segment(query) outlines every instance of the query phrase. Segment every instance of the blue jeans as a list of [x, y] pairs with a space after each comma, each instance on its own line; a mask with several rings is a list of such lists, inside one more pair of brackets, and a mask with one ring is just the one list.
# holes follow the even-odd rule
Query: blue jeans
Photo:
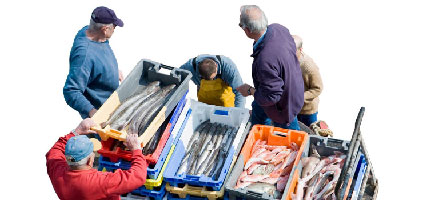
[[300, 121], [306, 125], [309, 126], [311, 126], [309, 125], [317, 121], [317, 116], [318, 112], [316, 112], [316, 113], [308, 115], [306, 114], [298, 114], [297, 116], [299, 121]]
[[254, 100], [252, 103], [252, 112], [251, 121], [252, 125], [258, 124], [274, 126], [283, 128], [285, 129], [300, 130], [300, 129], [297, 118], [296, 116], [293, 121], [290, 123], [280, 123], [274, 122], [269, 118], [268, 117], [260, 105], [258, 105]]

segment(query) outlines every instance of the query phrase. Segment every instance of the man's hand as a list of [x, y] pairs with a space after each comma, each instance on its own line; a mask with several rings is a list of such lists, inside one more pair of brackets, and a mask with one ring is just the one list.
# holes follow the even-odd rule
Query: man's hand
[[94, 116], [93, 115], [97, 112], [97, 109], [93, 108], [93, 109], [89, 111], [89, 116], [90, 118]]
[[119, 81], [122, 82], [124, 78], [123, 74], [121, 70], [119, 70]]
[[133, 150], [140, 149], [141, 151], [141, 143], [138, 139], [138, 134], [127, 134], [126, 142], [124, 143], [128, 148], [131, 151], [135, 151]]
[[90, 118], [86, 118], [81, 122], [75, 130], [76, 133], [80, 135], [93, 134], [97, 133], [96, 132], [92, 130], [90, 130], [91, 127], [96, 126], [96, 123]]
[[241, 93], [241, 95], [245, 97], [249, 96], [248, 91], [252, 86], [251, 86], [247, 84], [244, 84], [236, 88], [237, 91]]

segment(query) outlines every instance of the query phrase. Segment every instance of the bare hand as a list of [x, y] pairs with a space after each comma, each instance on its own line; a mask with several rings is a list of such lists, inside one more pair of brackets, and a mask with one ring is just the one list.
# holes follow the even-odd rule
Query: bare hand
[[93, 108], [93, 109], [89, 111], [89, 116], [90, 118], [94, 116], [93, 115], [97, 112], [97, 109]]
[[133, 151], [137, 149], [141, 149], [141, 143], [138, 139], [138, 134], [127, 134], [126, 142], [124, 143], [128, 148], [131, 151]]
[[97, 133], [96, 132], [92, 130], [90, 130], [90, 128], [96, 126], [96, 123], [90, 118], [86, 118], [81, 122], [75, 130], [76, 133], [80, 135], [93, 134]]
[[122, 82], [124, 78], [123, 74], [121, 70], [119, 70], [119, 81]]
[[249, 96], [248, 91], [249, 90], [251, 86], [247, 84], [244, 84], [236, 88], [237, 91], [241, 93], [241, 95], [245, 97]]

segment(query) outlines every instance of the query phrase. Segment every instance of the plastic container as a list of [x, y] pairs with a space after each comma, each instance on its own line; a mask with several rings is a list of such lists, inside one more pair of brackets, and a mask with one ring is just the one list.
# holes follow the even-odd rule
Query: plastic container
[[360, 158], [357, 165], [357, 169], [354, 176], [354, 181], [353, 179], [354, 186], [352, 189], [350, 194], [351, 200], [355, 200], [358, 199], [359, 194], [360, 190], [367, 167], [367, 162], [366, 162], [364, 154], [361, 154]]
[[[219, 191], [223, 184], [226, 176], [230, 169], [232, 162], [235, 162], [237, 152], [238, 152], [242, 145], [248, 130], [246, 132], [246, 127], [249, 117], [249, 112], [247, 109], [230, 107], [223, 107], [204, 104], [190, 99], [190, 103], [191, 113], [187, 117], [185, 121], [185, 128], [179, 130], [183, 130], [179, 140], [175, 147], [175, 151], [170, 161], [172, 165], [168, 167], [165, 172], [164, 179], [172, 186], [180, 186], [186, 184], [193, 186], [204, 186], [211, 187], [212, 190]], [[222, 170], [216, 181], [203, 175], [199, 176], [192, 175], [188, 175], [184, 173], [180, 174], [176, 174], [184, 155], [185, 155], [186, 147], [194, 131], [200, 124], [209, 119], [211, 123], [216, 122], [235, 127], [239, 126], [237, 134], [229, 151], [228, 155], [224, 163]]]
[[[189, 88], [189, 82], [192, 76], [192, 75], [189, 71], [164, 65], [150, 60], [143, 59], [138, 63], [118, 88], [106, 101], [99, 109], [92, 118], [96, 124], [100, 124], [106, 121], [117, 107], [125, 100], [136, 92], [144, 89], [148, 83], [155, 81], [160, 81], [162, 86], [173, 84], [177, 86], [168, 96], [164, 103], [162, 108], [157, 115], [152, 121], [144, 132], [139, 138], [144, 146], [145, 146], [172, 111], [187, 92]], [[110, 134], [109, 133], [100, 135], [102, 140], [106, 140], [110, 137], [124, 141], [127, 135], [123, 134]]]
[[[159, 159], [166, 144], [179, 117], [186, 103], [185, 96], [181, 99], [176, 107], [171, 114], [164, 122], [158, 130], [159, 131], [163, 131], [163, 133], [158, 144], [157, 145], [156, 149], [153, 154], [146, 155], [146, 159], [152, 160], [156, 163], [160, 161]], [[102, 148], [97, 152], [104, 156], [109, 158], [113, 162], [117, 162], [121, 158], [127, 161], [131, 160], [132, 153], [130, 151], [126, 151], [124, 148], [118, 147], [113, 148], [118, 140], [112, 138], [108, 138], [110, 139], [101, 141]], [[162, 157], [163, 161], [169, 151], [165, 151]], [[171, 144], [170, 144], [166, 150], [169, 150]], [[161, 163], [158, 163], [160, 168], [161, 168]], [[176, 136], [172, 136], [173, 138]]]
[[[234, 189], [237, 181], [240, 175], [244, 170], [245, 163], [247, 162], [250, 157], [253, 146], [258, 139], [266, 141], [268, 145], [283, 146], [289, 146], [291, 142], [295, 142], [298, 145], [299, 149], [296, 159], [295, 158], [293, 169], [291, 170], [290, 177], [293, 174], [301, 158], [308, 154], [308, 147], [309, 137], [307, 133], [300, 131], [284, 129], [276, 127], [261, 125], [256, 125], [252, 127], [252, 128], [247, 138], [236, 163], [232, 171], [228, 181], [225, 186], [225, 190], [228, 194], [230, 199], [243, 199], [241, 198], [250, 199], [274, 199], [274, 197], [270, 195], [266, 194], [252, 192], [245, 189]], [[288, 192], [288, 187], [285, 187], [284, 193]], [[287, 186], [290, 185], [288, 181]]]
[[[345, 154], [348, 154], [349, 142], [347, 141], [337, 139], [329, 138], [313, 135], [311, 136], [310, 137], [309, 150], [307, 156], [307, 157], [311, 155], [312, 151], [312, 147], [314, 146], [321, 157], [327, 157], [336, 154], [333, 152], [338, 151]], [[300, 164], [294, 171], [294, 172], [288, 181], [287, 186], [288, 187], [289, 185], [288, 192], [283, 194], [282, 199], [292, 200], [291, 195], [292, 193], [296, 194], [296, 186], [301, 173], [303, 168], [302, 164]]]

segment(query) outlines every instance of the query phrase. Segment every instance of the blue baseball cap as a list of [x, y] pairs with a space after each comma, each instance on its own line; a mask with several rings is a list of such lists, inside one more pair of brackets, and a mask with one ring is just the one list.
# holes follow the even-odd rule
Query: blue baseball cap
[[69, 139], [66, 145], [65, 149], [65, 153], [66, 157], [70, 158], [71, 163], [72, 162], [77, 162], [81, 160], [89, 155], [93, 152], [93, 144], [87, 136], [83, 135], [78, 135], [80, 136], [75, 136]]
[[91, 15], [91, 19], [92, 18], [94, 22], [99, 23], [106, 24], [110, 24], [112, 23], [117, 26], [123, 27], [124, 24], [122, 20], [118, 18], [117, 17], [113, 10], [103, 6], [102, 6], [95, 8]]

